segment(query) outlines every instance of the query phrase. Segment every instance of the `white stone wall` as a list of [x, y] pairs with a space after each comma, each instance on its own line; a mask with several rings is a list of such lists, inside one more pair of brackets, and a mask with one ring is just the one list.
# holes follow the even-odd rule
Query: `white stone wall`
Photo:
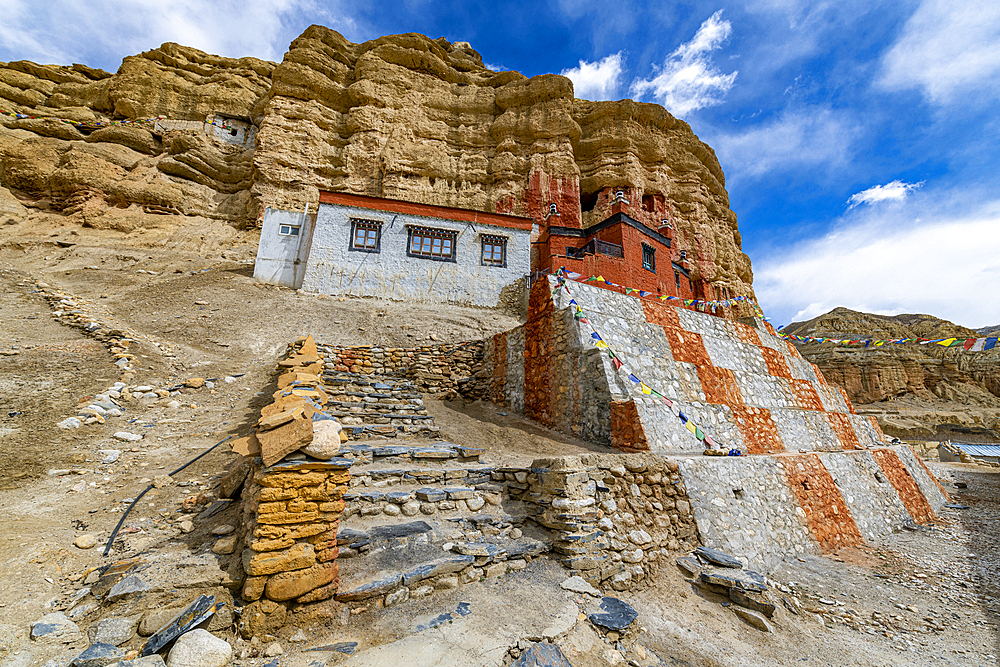
[[[310, 244], [310, 237], [313, 227], [311, 217], [302, 212], [277, 210], [268, 208], [263, 218], [261, 234], [254, 270], [254, 278], [261, 282], [280, 285], [297, 289], [302, 286]], [[283, 235], [279, 234], [280, 225], [300, 226], [299, 236]]]
[[[397, 300], [432, 302], [447, 301], [453, 303], [493, 307], [497, 305], [502, 290], [530, 272], [529, 257], [530, 231], [476, 223], [472, 224], [408, 214], [398, 214], [340, 205], [320, 204], [302, 289], [311, 292], [340, 295], [369, 296]], [[456, 261], [439, 261], [407, 256], [407, 225], [457, 231]], [[351, 242], [352, 218], [382, 222], [380, 252], [374, 253], [348, 250]], [[507, 237], [506, 267], [481, 266], [481, 237], [485, 234]]]

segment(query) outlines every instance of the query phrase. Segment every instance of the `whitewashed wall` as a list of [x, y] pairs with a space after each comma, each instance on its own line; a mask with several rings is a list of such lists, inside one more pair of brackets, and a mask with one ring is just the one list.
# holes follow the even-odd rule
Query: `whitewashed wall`
[[[254, 278], [261, 282], [281, 285], [297, 289], [302, 286], [306, 270], [306, 259], [309, 253], [309, 242], [313, 226], [311, 217], [302, 212], [277, 210], [268, 208], [263, 217], [261, 235], [254, 270]], [[300, 225], [300, 232], [299, 236], [279, 235], [280, 225]]]
[[[409, 214], [396, 214], [362, 208], [330, 204], [320, 204], [302, 289], [306, 291], [329, 294], [363, 296], [429, 302], [448, 302], [492, 307], [497, 305], [502, 290], [530, 272], [530, 231], [477, 223], [472, 224]], [[407, 225], [458, 231], [456, 262], [432, 260], [407, 256]], [[349, 251], [352, 218], [382, 222], [380, 253]], [[507, 237], [506, 267], [481, 266], [481, 237], [485, 234]]]

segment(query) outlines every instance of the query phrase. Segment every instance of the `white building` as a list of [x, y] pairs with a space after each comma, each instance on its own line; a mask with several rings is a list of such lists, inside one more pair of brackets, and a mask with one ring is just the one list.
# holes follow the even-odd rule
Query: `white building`
[[387, 299], [497, 306], [502, 291], [530, 272], [530, 241], [533, 224], [528, 218], [339, 193], [322, 192], [314, 224], [308, 215], [268, 209], [264, 217], [254, 276], [258, 280], [330, 295], [372, 296]]

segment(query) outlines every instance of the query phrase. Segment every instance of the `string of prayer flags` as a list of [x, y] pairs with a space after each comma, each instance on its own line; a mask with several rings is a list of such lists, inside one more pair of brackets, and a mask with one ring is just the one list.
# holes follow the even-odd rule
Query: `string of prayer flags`
[[961, 338], [953, 337], [942, 339], [909, 338], [891, 339], [841, 339], [795, 335], [779, 331], [778, 335], [787, 340], [804, 343], [827, 343], [845, 346], [881, 347], [888, 344], [900, 344], [917, 343], [923, 345], [937, 345], [948, 348], [961, 348], [966, 351], [975, 352], [987, 351], [996, 348], [998, 343], [998, 337]]
[[754, 310], [755, 314], [765, 320], [767, 319], [757, 304], [747, 296], [743, 295], [722, 300], [711, 300], [683, 299], [677, 296], [657, 294], [647, 291], [618, 284], [606, 279], [601, 275], [593, 276], [587, 276], [561, 268], [557, 273], [560, 277], [579, 282], [588, 282], [601, 283], [624, 290], [626, 295], [637, 294], [641, 298], [652, 297], [662, 301], [681, 301], [685, 305], [703, 311], [711, 310], [713, 312], [720, 308], [731, 307], [745, 302]]
[[146, 122], [152, 122], [165, 119], [165, 116], [160, 116], [149, 118], [129, 120], [93, 121], [78, 121], [48, 116], [38, 116], [8, 111], [0, 110], [0, 115], [5, 115], [17, 119], [32, 119], [51, 120], [79, 127], [97, 127], [125, 125]]
[[[639, 392], [645, 395], [654, 397], [659, 400], [679, 419], [686, 429], [708, 448], [713, 448], [717, 446], [712, 436], [706, 434], [703, 429], [692, 421], [681, 410], [679, 405], [648, 385], [632, 372], [619, 355], [604, 339], [593, 324], [587, 317], [577, 301], [572, 297], [569, 302], [573, 311], [574, 317], [579, 323], [588, 325], [591, 330], [590, 336], [595, 346], [606, 350], [616, 371], [625, 375], [637, 388]], [[571, 275], [579, 275], [561, 270], [556, 274], [560, 282], [555, 291], [564, 288], [572, 296], [565, 279]]]

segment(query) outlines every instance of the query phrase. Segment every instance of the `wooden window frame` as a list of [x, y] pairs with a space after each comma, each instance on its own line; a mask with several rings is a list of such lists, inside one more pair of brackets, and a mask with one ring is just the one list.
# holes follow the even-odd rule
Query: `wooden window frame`
[[[481, 252], [480, 257], [481, 261], [481, 265], [494, 267], [505, 268], [507, 265], [507, 238], [502, 236], [486, 234], [481, 235]], [[487, 246], [500, 246], [500, 261], [493, 259], [487, 261], [486, 254]]]
[[[655, 248], [644, 243], [641, 244], [642, 254], [642, 265], [644, 269], [656, 274]], [[647, 265], [647, 255], [648, 253], [649, 261]]]
[[[457, 242], [458, 232], [454, 230], [416, 226], [408, 226], [407, 251], [407, 256], [415, 258], [427, 260], [457, 263]], [[441, 239], [443, 249], [443, 241], [447, 239], [450, 243], [450, 254], [437, 253], [433, 252], [434, 239]], [[421, 249], [414, 252], [414, 242], [415, 238], [430, 239], [431, 251], [427, 252], [423, 251], [423, 241], [421, 241]]]
[[[380, 253], [382, 223], [378, 221], [358, 219], [351, 219], [351, 234], [348, 251], [366, 252], [369, 253]], [[375, 231], [375, 242], [373, 247], [367, 244], [358, 246], [358, 230]]]

